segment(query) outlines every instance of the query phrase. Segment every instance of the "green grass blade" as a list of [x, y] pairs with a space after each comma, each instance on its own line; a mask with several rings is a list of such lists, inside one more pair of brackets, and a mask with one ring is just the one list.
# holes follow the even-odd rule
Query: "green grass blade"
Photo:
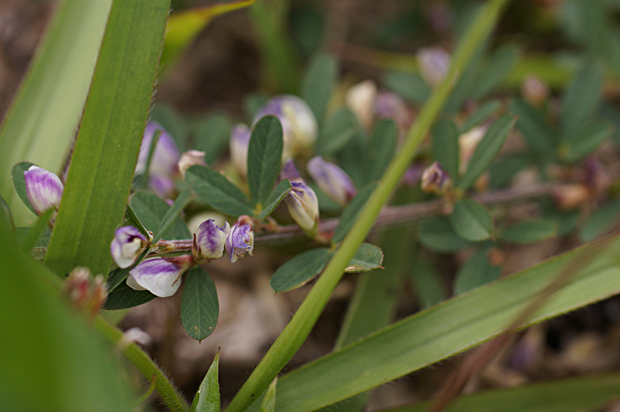
[[213, 361], [213, 362], [203, 380], [191, 406], [189, 412], [219, 412], [221, 409], [220, 390], [219, 383], [219, 351], [218, 351]]
[[[85, 1], [81, 0], [64, 0], [57, 4], [55, 14], [38, 49], [35, 57], [16, 97], [0, 129], [0, 176], [8, 176], [14, 164], [27, 160], [55, 173], [60, 172], [83, 110], [110, 10], [112, 0]], [[9, 179], [0, 181], [0, 192], [12, 209], [18, 226], [23, 226], [31, 215], [16, 196]]]
[[573, 281], [559, 291], [539, 309], [536, 313], [523, 327], [529, 326], [620, 293], [620, 279], [617, 275], [620, 265], [620, 261], [614, 251], [620, 246], [620, 238], [615, 238], [603, 249], [592, 251], [589, 246], [569, 252], [531, 268], [459, 296], [409, 317], [365, 339], [315, 361], [281, 378], [278, 385], [277, 410], [281, 412], [302, 412], [320, 408], [380, 385], [474, 347], [498, 335], [519, 315], [558, 274], [582, 259], [589, 259], [590, 253], [599, 253], [593, 260], [577, 273]]
[[317, 282], [291, 320], [230, 404], [227, 410], [231, 412], [240, 412], [246, 409], [266, 388], [299, 349], [317, 321], [332, 292], [341, 278], [344, 270], [372, 227], [381, 210], [408, 167], [420, 144], [438, 117], [447, 101], [453, 84], [458, 78], [460, 73], [468, 64], [481, 43], [485, 40], [497, 21], [503, 8], [507, 4], [507, 0], [490, 0], [484, 5], [457, 49], [445, 80], [435, 91], [420, 113], [416, 121], [410, 130], [404, 144], [389, 166], [377, 188], [360, 213], [351, 230]]
[[181, 192], [173, 204], [163, 217], [159, 226], [154, 235], [152, 242], [154, 244], [165, 236], [168, 231], [177, 221], [184, 209], [192, 199], [192, 195], [191, 190], [187, 189]]
[[47, 224], [55, 210], [52, 208], [43, 213], [37, 220], [30, 228], [26, 237], [26, 238], [21, 246], [22, 250], [26, 253], [29, 254], [34, 247], [46, 228]]
[[94, 273], [107, 275], [111, 259], [109, 250], [114, 231], [121, 222], [131, 185], [152, 94], [170, 0], [128, 0], [114, 3], [111, 13], [81, 125], [58, 216], [46, 257], [46, 263], [58, 274], [64, 274], [76, 266], [87, 266]]
[[[493, 412], [497, 411], [508, 412], [572, 412], [588, 410], [596, 410], [612, 400], [617, 399], [620, 392], [620, 375], [605, 375], [603, 376], [582, 377], [528, 385], [523, 387], [488, 391], [464, 396], [457, 399], [447, 408], [445, 412]], [[379, 412], [425, 412], [431, 405], [430, 401], [413, 405], [384, 410]]]

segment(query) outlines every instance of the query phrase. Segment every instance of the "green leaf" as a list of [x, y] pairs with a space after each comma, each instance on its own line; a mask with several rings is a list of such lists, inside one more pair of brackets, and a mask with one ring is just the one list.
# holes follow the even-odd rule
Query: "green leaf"
[[[8, 176], [12, 167], [18, 162], [26, 160], [58, 174], [62, 168], [83, 111], [112, 3], [112, 0], [85, 2], [81, 0], [66, 0], [57, 7], [28, 71], [0, 129], [0, 176]], [[0, 192], [11, 208], [18, 226], [24, 226], [32, 217], [15, 197], [9, 179], [0, 181]]]
[[345, 108], [337, 110], [326, 122], [325, 125], [320, 131], [316, 146], [316, 153], [323, 155], [330, 155], [336, 153], [346, 145], [360, 129], [360, 126], [356, 116], [351, 110]]
[[36, 213], [30, 202], [28, 198], [27, 193], [25, 182], [24, 172], [28, 170], [33, 164], [29, 162], [21, 162], [12, 167], [11, 174], [14, 189], [16, 193], [23, 203], [32, 213], [36, 214]]
[[458, 187], [464, 190], [469, 189], [475, 182], [490, 166], [502, 147], [507, 137], [514, 125], [514, 118], [508, 115], [504, 115], [496, 120], [489, 128], [485, 135], [476, 148], [468, 164], [468, 167], [464, 175], [458, 184]]
[[[620, 389], [620, 377], [616, 375], [602, 375], [573, 378], [530, 384], [516, 388], [493, 390], [487, 390], [482, 392], [460, 396], [453, 401], [444, 411], [448, 412], [570, 412], [599, 410], [617, 398], [617, 394]], [[426, 412], [432, 405], [432, 400], [412, 405], [385, 410], [381, 412]]]
[[332, 239], [332, 244], [336, 244], [342, 241], [348, 233], [356, 220], [358, 215], [361, 211], [366, 203], [373, 193], [378, 184], [372, 183], [359, 190], [357, 194], [346, 207], [341, 215], [339, 223], [334, 232], [334, 235]]
[[[133, 196], [131, 200], [131, 206], [136, 215], [146, 228], [152, 232], [156, 232], [161, 225], [165, 218], [171, 208], [165, 201], [153, 193], [146, 191], [138, 191]], [[179, 239], [187, 239], [191, 238], [191, 234], [181, 218], [177, 218], [170, 228], [166, 232], [166, 237], [168, 240]]]
[[469, 198], [464, 198], [454, 204], [454, 210], [450, 216], [450, 222], [456, 233], [465, 239], [472, 241], [480, 241], [489, 238], [493, 229], [493, 222], [488, 212], [483, 205]]
[[516, 225], [502, 231], [501, 234], [502, 239], [510, 242], [527, 244], [528, 243], [534, 243], [556, 236], [558, 229], [558, 223], [552, 220], [539, 220], [537, 221], [527, 221], [521, 222]]
[[465, 133], [469, 131], [481, 123], [486, 120], [500, 110], [502, 105], [499, 100], [492, 100], [480, 107], [477, 112], [472, 115], [463, 125], [460, 130], [460, 133]]
[[620, 279], [617, 275], [620, 265], [616, 252], [620, 246], [618, 237], [602, 248], [591, 246], [577, 249], [472, 291], [410, 316], [366, 338], [351, 344], [336, 352], [326, 355], [279, 379], [276, 410], [280, 412], [303, 412], [319, 409], [423, 368], [486, 342], [505, 330], [559, 274], [585, 259], [586, 266], [577, 271], [575, 278], [558, 292], [539, 309], [533, 317], [520, 326], [526, 327], [560, 315], [620, 293]]
[[422, 308], [426, 308], [436, 304], [444, 300], [448, 297], [448, 293], [446, 287], [442, 278], [435, 268], [420, 255], [417, 255], [411, 268], [409, 277], [414, 294]]
[[150, 113], [150, 118], [160, 124], [169, 134], [173, 139], [180, 152], [182, 152], [188, 149], [187, 142], [189, 135], [189, 130], [185, 121], [175, 108], [166, 103], [157, 103], [152, 109]]
[[21, 247], [24, 252], [29, 254], [35, 246], [47, 227], [49, 221], [52, 215], [55, 211], [52, 207], [39, 216], [35, 223], [31, 226], [25, 239], [21, 244]]
[[608, 233], [615, 227], [620, 219], [620, 200], [615, 199], [600, 209], [594, 212], [588, 219], [582, 228], [579, 234], [579, 239], [583, 242], [588, 242]]
[[605, 140], [609, 138], [612, 134], [612, 128], [605, 122], [599, 121], [588, 124], [579, 131], [571, 134], [563, 143], [560, 149], [561, 157], [569, 161], [576, 161], [581, 159], [590, 153], [600, 145]]
[[187, 334], [194, 339], [200, 341], [208, 337], [213, 332], [218, 320], [219, 310], [219, 304], [215, 285], [209, 274], [199, 267], [195, 267], [187, 273], [183, 290], [183, 296], [181, 308], [181, 315], [183, 326]]
[[58, 215], [45, 259], [46, 265], [59, 274], [64, 274], [77, 266], [89, 267], [92, 273], [107, 275], [111, 261], [110, 246], [115, 230], [122, 221], [131, 186], [149, 107], [153, 93], [153, 85], [158, 69], [158, 63], [169, 6], [169, 0], [130, 0], [122, 2], [114, 2], [76, 142]]
[[532, 164], [534, 160], [529, 153], [514, 153], [502, 158], [501, 158], [491, 166], [489, 170], [490, 180], [489, 184], [492, 189], [499, 189], [508, 186], [512, 181], [515, 175]]
[[610, 104], [603, 104], [601, 111], [600, 116], [610, 124], [612, 125], [613, 132], [612, 139], [616, 145], [616, 146], [620, 146], [620, 114], [617, 109], [617, 108]]
[[283, 265], [278, 268], [271, 278], [270, 283], [271, 287], [276, 293], [289, 291], [302, 286], [321, 273], [331, 256], [328, 248], [316, 248], [298, 255], [288, 261]]
[[[36, 241], [33, 247], [42, 247], [46, 248], [48, 246], [51, 235], [51, 230], [49, 227], [45, 227], [40, 237]], [[18, 245], [22, 246], [26, 241], [32, 227], [16, 227], [16, 240]]]
[[454, 284], [454, 293], [458, 295], [498, 279], [501, 273], [501, 267], [491, 264], [488, 259], [489, 248], [484, 248], [478, 251], [461, 267], [456, 276]]
[[248, 174], [248, 183], [252, 199], [259, 205], [264, 205], [272, 190], [278, 177], [281, 167], [283, 144], [283, 136], [282, 127], [279, 119], [274, 116], [265, 116], [259, 120], [253, 128], [249, 145], [247, 162]]
[[508, 74], [519, 58], [519, 49], [513, 45], [508, 45], [499, 48], [493, 55], [488, 63], [481, 66], [472, 88], [471, 97], [475, 100], [480, 100], [494, 90]]
[[511, 102], [510, 109], [511, 113], [517, 117], [516, 127], [521, 133], [529, 147], [541, 157], [545, 158], [549, 158], [553, 157], [556, 149], [556, 139], [552, 130], [538, 110], [533, 107], [526, 101], [522, 99], [516, 99]]
[[455, 183], [459, 181], [459, 142], [458, 144], [459, 133], [456, 124], [451, 120], [440, 120], [433, 130], [432, 139], [432, 148], [433, 160], [438, 161], [443, 169], [449, 173], [451, 178]]
[[368, 182], [376, 181], [382, 178], [384, 172], [394, 156], [398, 141], [398, 128], [393, 120], [384, 119], [378, 121], [375, 126], [370, 140], [368, 144], [367, 155], [367, 159], [369, 167], [369, 171], [367, 177]]
[[219, 378], [219, 349], [212, 363], [195, 396], [189, 412], [220, 412], [221, 408]]
[[427, 248], [434, 251], [446, 253], [454, 252], [467, 247], [471, 246], [471, 243], [457, 234], [454, 230], [448, 218], [442, 217], [426, 219], [420, 226], [418, 233], [420, 243]]
[[331, 56], [320, 54], [315, 57], [310, 63], [302, 81], [301, 97], [306, 101], [314, 113], [317, 120], [321, 123], [324, 117], [326, 108], [338, 78], [338, 62]]
[[275, 412], [276, 394], [277, 376], [269, 386], [263, 399], [261, 403], [261, 408], [260, 406], [259, 412]]
[[102, 412], [128, 411], [131, 399], [128, 387], [120, 377], [123, 372], [117, 362], [118, 357], [92, 329], [85, 320], [58, 298], [47, 283], [48, 279], [59, 281], [54, 274], [19, 250], [6, 228], [0, 226], [0, 276], [3, 280], [3, 287], [0, 291], [0, 312], [6, 315], [0, 317], [0, 328], [3, 332], [2, 347], [0, 354], [1, 410], [21, 412], [50, 411], [76, 412], [84, 410]]
[[376, 269], [384, 269], [381, 265], [383, 261], [383, 253], [381, 249], [374, 245], [366, 243], [362, 243], [358, 249], [345, 270], [346, 273], [352, 273], [367, 272]]
[[126, 222], [135, 227], [145, 236], [149, 236], [148, 230], [143, 224], [135, 213], [133, 209], [130, 204], [127, 204], [125, 211], [125, 216]]
[[431, 91], [430, 87], [426, 83], [418, 74], [414, 74], [403, 72], [392, 71], [388, 73], [384, 79], [384, 82], [387, 88], [413, 103], [422, 104], [430, 97]]
[[177, 226], [176, 230], [180, 232], [179, 228], [182, 226], [186, 227], [180, 219], [181, 214], [183, 210], [189, 203], [192, 199], [191, 190], [187, 189], [181, 192], [162, 218], [161, 221], [154, 234], [152, 242], [154, 244], [164, 237], [171, 228], [176, 225]]
[[253, 205], [251, 201], [245, 194], [223, 175], [209, 168], [202, 166], [196, 165], [189, 168], [186, 172], [185, 178], [188, 184], [200, 199], [218, 211], [225, 214], [236, 217], [243, 215], [253, 215]]
[[292, 189], [291, 182], [287, 179], [283, 179], [274, 189], [267, 200], [264, 207], [258, 215], [258, 218], [262, 220], [269, 216], [278, 205], [290, 191]]
[[0, 223], [1, 221], [0, 228], [3, 224], [15, 237], [17, 233], [13, 218], [12, 213], [8, 205], [2, 196], [0, 196]]
[[129, 287], [126, 282], [122, 282], [113, 290], [109, 293], [106, 301], [102, 308], [106, 310], [115, 310], [131, 308], [149, 302], [157, 297], [148, 291], [137, 291]]
[[230, 120], [222, 114], [214, 113], [207, 116], [196, 124], [194, 131], [195, 149], [201, 151], [205, 152], [205, 160], [207, 164], [211, 164], [219, 159], [224, 151], [228, 146], [232, 128]]
[[570, 139], [572, 134], [581, 130], [587, 122], [591, 120], [598, 109], [603, 85], [603, 67], [598, 61], [591, 61], [582, 67], [566, 90], [562, 98], [562, 103], [560, 115], [560, 120], [563, 140]]

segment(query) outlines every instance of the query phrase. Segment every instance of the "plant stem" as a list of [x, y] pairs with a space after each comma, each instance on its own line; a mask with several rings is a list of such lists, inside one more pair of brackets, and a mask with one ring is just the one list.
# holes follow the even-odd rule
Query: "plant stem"
[[[171, 411], [176, 412], [186, 412], [189, 408], [184, 399], [176, 390], [165, 374], [159, 368], [148, 355], [143, 351], [134, 343], [131, 343], [122, 348], [122, 352], [140, 371], [147, 379], [152, 381], [155, 375], [155, 388], [162, 399]], [[123, 339], [123, 332], [100, 315], [94, 320], [94, 327], [108, 340], [115, 345]]]
[[390, 164], [379, 185], [361, 212], [353, 227], [315, 285], [289, 323], [227, 408], [227, 412], [242, 412], [263, 392], [298, 350], [312, 329], [335, 287], [341, 278], [348, 263], [369, 232], [382, 208], [409, 165], [419, 145], [441, 112], [449, 96], [452, 86], [468, 64], [476, 49], [487, 36], [495, 24], [503, 7], [508, 0], [490, 0], [485, 5], [467, 32], [452, 61], [449, 72], [445, 79], [432, 95], [409, 132], [405, 144]]

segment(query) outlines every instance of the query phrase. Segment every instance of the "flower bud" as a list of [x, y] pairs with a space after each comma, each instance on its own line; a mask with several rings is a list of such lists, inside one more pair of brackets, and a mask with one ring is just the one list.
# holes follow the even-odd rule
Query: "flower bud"
[[521, 87], [521, 92], [524, 99], [534, 106], [538, 106], [542, 103], [548, 98], [549, 94], [549, 89], [547, 85], [541, 80], [537, 77], [532, 75], [528, 75], [524, 80]]
[[479, 126], [481, 127], [476, 127], [465, 133], [459, 136], [458, 140], [460, 156], [459, 172], [464, 174], [467, 169], [469, 162], [478, 145], [485, 135], [487, 130], [487, 126]]
[[179, 170], [183, 177], [185, 177], [185, 173], [191, 166], [195, 165], [199, 165], [206, 166], [205, 157], [205, 152], [200, 151], [196, 150], [190, 150], [182, 154], [177, 166]]
[[360, 122], [366, 129], [370, 129], [374, 120], [375, 101], [377, 97], [377, 86], [372, 80], [366, 80], [350, 88], [346, 95], [346, 105], [357, 117]]
[[[39, 167], [35, 166], [31, 166], [27, 171], [24, 171], [24, 176], [27, 195], [30, 202], [37, 214], [41, 214], [51, 208], [58, 210], [61, 200], [64, 188], [62, 183], [57, 175]], [[55, 217], [52, 217], [51, 222], [55, 222]]]
[[89, 268], [79, 267], [75, 267], [69, 274], [63, 286], [63, 292], [77, 309], [86, 311], [92, 320], [98, 314], [107, 297], [107, 288], [102, 276], [98, 275], [93, 279]]
[[556, 203], [561, 209], [572, 209], [587, 202], [590, 198], [590, 191], [584, 184], [567, 184], [556, 189], [553, 196]]
[[424, 170], [421, 180], [421, 187], [424, 192], [427, 192], [440, 194], [444, 194], [446, 190], [452, 186], [452, 182], [448, 173], [444, 170], [442, 168], [439, 162], [434, 162], [433, 164]]
[[127, 279], [127, 285], [135, 290], [146, 290], [159, 297], [168, 297], [174, 295], [180, 286], [182, 274], [194, 264], [192, 256], [180, 256], [169, 258], [154, 258], [146, 260], [142, 262], [130, 271], [130, 275]]
[[216, 225], [214, 219], [209, 219], [201, 224], [194, 235], [194, 240], [192, 248], [192, 253], [197, 260], [213, 259], [220, 258], [224, 252], [224, 248], [227, 236], [230, 231], [230, 227], [227, 221], [223, 227], [221, 227]]
[[356, 195], [357, 191], [351, 179], [341, 168], [334, 164], [327, 162], [321, 156], [317, 156], [308, 161], [307, 168], [309, 173], [317, 184], [330, 198], [343, 207]]
[[394, 93], [382, 90], [378, 94], [376, 100], [375, 98], [374, 110], [377, 117], [382, 118], [390, 119], [394, 120], [399, 129], [402, 134], [406, 133], [414, 119], [414, 113], [413, 111], [402, 98]]
[[232, 130], [230, 141], [230, 151], [231, 161], [237, 172], [244, 179], [247, 175], [247, 160], [249, 143], [251, 136], [251, 132], [249, 128], [243, 124], [237, 124]]
[[445, 78], [449, 70], [450, 62], [451, 57], [445, 50], [439, 47], [434, 47], [430, 48], [418, 49], [417, 56], [421, 75], [428, 84], [434, 87], [438, 86]]
[[151, 336], [147, 333], [141, 329], [137, 327], [133, 327], [124, 332], [122, 337], [117, 344], [117, 345], [122, 351], [128, 346], [133, 343], [135, 343], [144, 346], [150, 346], [153, 340]]
[[289, 212], [298, 225], [305, 231], [311, 234], [317, 229], [319, 217], [319, 210], [317, 197], [313, 190], [303, 182], [291, 182], [292, 189], [286, 196], [284, 200], [288, 208]]
[[284, 143], [283, 158], [294, 157], [303, 154], [313, 147], [316, 141], [318, 132], [318, 124], [313, 112], [304, 100], [292, 95], [280, 95], [271, 99], [257, 114], [254, 120], [254, 125], [261, 118], [267, 115], [275, 115], [280, 121], [282, 126]]
[[248, 220], [241, 216], [231, 229], [226, 239], [226, 250], [232, 263], [236, 262], [238, 258], [243, 258], [246, 252], [252, 255], [254, 237], [251, 225], [244, 222]]
[[151, 148], [152, 141], [156, 133], [160, 132], [151, 160], [149, 171], [150, 174], [160, 174], [169, 176], [175, 174], [178, 170], [177, 164], [180, 156], [178, 149], [174, 140], [166, 130], [158, 123], [154, 121], [149, 121], [145, 129], [136, 168], [136, 173], [144, 173]]
[[111, 243], [110, 251], [114, 261], [121, 269], [129, 267], [136, 261], [140, 254], [144, 252], [150, 243], [145, 235], [144, 235], [136, 228], [132, 226], [125, 226], [116, 230], [114, 238]]

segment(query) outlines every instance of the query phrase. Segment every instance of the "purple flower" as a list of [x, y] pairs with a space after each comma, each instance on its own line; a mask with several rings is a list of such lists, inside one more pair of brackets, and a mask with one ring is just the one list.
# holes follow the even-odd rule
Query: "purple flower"
[[391, 119], [395, 121], [401, 133], [405, 134], [413, 122], [414, 116], [413, 111], [401, 97], [392, 92], [381, 90], [378, 94], [374, 104], [374, 110], [377, 117]]
[[256, 115], [254, 121], [254, 125], [261, 118], [267, 115], [274, 115], [279, 119], [282, 125], [284, 143], [283, 158], [300, 155], [306, 152], [313, 147], [317, 139], [318, 127], [317, 121], [312, 111], [305, 101], [293, 95], [279, 95], [271, 99]]
[[432, 192], [440, 194], [444, 193], [447, 188], [450, 187], [452, 183], [448, 172], [444, 171], [441, 166], [439, 162], [435, 162], [430, 166], [423, 171], [421, 182], [421, 187], [423, 191], [428, 192]]
[[115, 235], [110, 248], [113, 259], [120, 269], [130, 267], [144, 250], [148, 247], [149, 243], [146, 237], [136, 228], [132, 226], [125, 226], [115, 230]]
[[[61, 200], [64, 188], [62, 183], [57, 175], [39, 167], [33, 165], [26, 171], [24, 171], [24, 176], [27, 195], [30, 202], [37, 214], [41, 214], [51, 208], [58, 210]], [[54, 222], [55, 218], [53, 216], [50, 222]]]
[[214, 219], [208, 219], [199, 226], [194, 236], [194, 240], [192, 250], [194, 257], [199, 260], [220, 258], [223, 254], [227, 236], [231, 230], [228, 222], [225, 222], [225, 227], [216, 226]]
[[287, 194], [284, 200], [292, 217], [301, 228], [311, 234], [316, 231], [318, 225], [319, 213], [318, 201], [316, 195], [312, 189], [303, 182], [291, 182], [292, 186], [292, 190]]
[[149, 186], [153, 191], [157, 195], [162, 198], [166, 198], [171, 197], [174, 193], [176, 189], [175, 183], [173, 179], [167, 175], [163, 174], [151, 174], [149, 177]]
[[334, 164], [327, 162], [321, 156], [317, 156], [308, 161], [307, 168], [309, 173], [321, 189], [333, 200], [342, 206], [344, 206], [356, 195], [357, 191], [351, 179], [341, 168]]
[[243, 215], [232, 227], [226, 239], [226, 249], [232, 263], [236, 262], [238, 258], [243, 258], [246, 252], [252, 255], [254, 237], [251, 225], [244, 222]]
[[280, 175], [281, 179], [288, 179], [292, 181], [303, 181], [293, 161], [289, 159], [284, 165], [281, 170]]
[[445, 78], [449, 70], [451, 57], [445, 50], [439, 47], [434, 47], [432, 48], [427, 48], [418, 50], [417, 55], [418, 61], [420, 68], [421, 75], [428, 84], [434, 87], [438, 86]]
[[191, 256], [183, 256], [176, 258], [154, 258], [146, 260], [142, 262], [130, 271], [130, 275], [127, 279], [127, 285], [136, 290], [147, 290], [159, 297], [168, 297], [173, 295], [179, 288], [181, 281], [180, 279], [182, 275], [192, 264]]
[[171, 175], [175, 174], [178, 170], [177, 164], [179, 160], [180, 155], [176, 145], [173, 139], [167, 131], [158, 123], [154, 121], [149, 121], [145, 129], [139, 155], [138, 162], [136, 168], [136, 173], [143, 173], [145, 170], [153, 137], [158, 130], [160, 134], [152, 157], [150, 166], [149, 173], [154, 174]]
[[237, 172], [242, 178], [245, 178], [247, 174], [247, 159], [249, 143], [251, 135], [250, 129], [245, 124], [237, 124], [232, 130], [230, 141], [230, 151], [231, 161]]

